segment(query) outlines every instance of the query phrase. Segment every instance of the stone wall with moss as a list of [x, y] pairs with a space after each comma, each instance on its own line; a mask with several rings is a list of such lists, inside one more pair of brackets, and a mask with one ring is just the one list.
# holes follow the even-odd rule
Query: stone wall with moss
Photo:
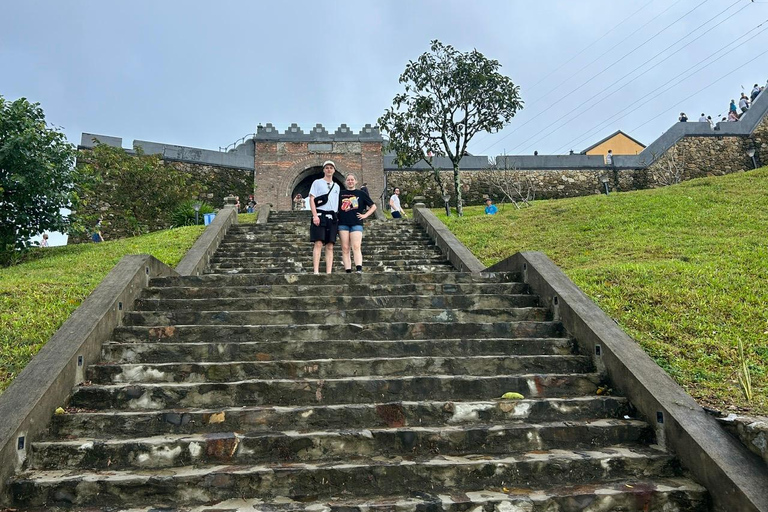
[[[486, 196], [500, 202], [504, 196], [494, 182], [493, 174], [505, 173], [507, 180], [518, 181], [530, 180], [534, 187], [536, 199], [555, 199], [604, 193], [605, 187], [602, 180], [606, 180], [610, 192], [636, 190], [659, 187], [695, 178], [723, 175], [751, 170], [754, 162], [747, 156], [747, 149], [753, 146], [756, 150], [756, 162], [758, 166], [768, 163], [768, 119], [750, 136], [736, 137], [724, 137], [712, 136], [683, 138], [646, 169], [617, 169], [606, 166], [592, 169], [522, 170], [517, 171], [475, 170], [461, 172], [462, 192], [465, 204], [472, 205], [482, 204]], [[429, 206], [438, 207], [443, 204], [433, 173], [429, 171], [396, 170], [387, 172], [388, 195], [396, 186], [400, 187], [404, 202], [410, 205], [414, 196], [424, 196]], [[453, 171], [441, 171], [441, 178], [448, 193], [454, 198]]]
[[217, 209], [222, 207], [224, 203], [224, 197], [231, 195], [239, 196], [243, 209], [249, 195], [254, 193], [254, 172], [250, 170], [196, 163], [176, 161], [166, 161], [165, 163], [181, 170], [191, 173], [209, 194], [213, 194], [212, 198], [204, 200]]

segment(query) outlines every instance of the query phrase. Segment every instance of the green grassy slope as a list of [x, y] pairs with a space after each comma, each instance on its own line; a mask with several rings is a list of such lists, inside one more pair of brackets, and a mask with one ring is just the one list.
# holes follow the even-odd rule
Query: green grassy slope
[[[520, 250], [543, 250], [580, 287], [611, 316], [682, 386], [702, 403], [722, 409], [745, 409], [768, 414], [768, 219], [768, 167], [751, 172], [720, 177], [700, 179], [660, 189], [560, 200], [535, 202], [534, 207], [520, 211], [506, 204], [497, 216], [485, 216], [481, 207], [467, 208], [464, 218], [445, 218], [444, 213], [434, 211], [483, 262], [490, 265]], [[753, 381], [754, 400], [747, 404], [737, 381], [737, 339], [743, 340]]]
[[191, 226], [158, 232], [138, 237], [95, 244], [84, 244], [33, 250], [25, 263], [9, 268], [0, 268], [0, 391], [5, 389], [15, 377], [76, 308], [101, 281], [118, 261], [125, 255], [148, 253], [174, 268], [203, 231], [203, 226]]

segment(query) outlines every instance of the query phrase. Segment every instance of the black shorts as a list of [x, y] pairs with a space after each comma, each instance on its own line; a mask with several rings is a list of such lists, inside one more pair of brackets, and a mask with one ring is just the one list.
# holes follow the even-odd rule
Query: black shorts
[[335, 212], [327, 212], [320, 210], [318, 212], [320, 223], [317, 227], [312, 221], [310, 227], [310, 242], [315, 242], [320, 241], [324, 244], [331, 243], [335, 243], [337, 237], [338, 227], [338, 220]]

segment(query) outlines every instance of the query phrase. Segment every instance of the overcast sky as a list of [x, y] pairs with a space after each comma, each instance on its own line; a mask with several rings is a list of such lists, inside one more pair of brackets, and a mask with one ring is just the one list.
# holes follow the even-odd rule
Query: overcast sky
[[258, 123], [272, 123], [282, 131], [295, 121], [306, 131], [319, 122], [332, 132], [343, 122], [357, 131], [366, 123], [374, 124], [401, 88], [398, 79], [407, 62], [428, 50], [430, 40], [437, 39], [464, 52], [474, 48], [502, 64], [501, 71], [519, 85], [526, 106], [501, 134], [479, 134], [469, 147], [472, 154], [516, 154], [577, 152], [619, 129], [648, 145], [673, 124], [682, 110], [694, 121], [703, 112], [715, 118], [727, 113], [728, 101], [768, 79], [768, 22], [768, 0], [539, 0], [454, 1], [450, 0], [286, 2], [224, 1], [113, 1], [11, 0], [3, 2], [0, 35], [0, 95], [12, 100], [22, 96], [41, 103], [49, 122], [63, 128], [69, 140], [79, 144], [81, 131], [121, 137], [126, 148], [134, 138], [217, 150], [254, 131]]

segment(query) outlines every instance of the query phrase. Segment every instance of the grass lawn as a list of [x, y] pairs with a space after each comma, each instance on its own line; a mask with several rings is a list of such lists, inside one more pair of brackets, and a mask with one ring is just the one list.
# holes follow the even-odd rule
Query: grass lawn
[[0, 391], [4, 390], [68, 317], [100, 282], [124, 255], [148, 253], [174, 268], [203, 231], [204, 226], [191, 226], [158, 232], [138, 237], [95, 244], [82, 244], [33, 250], [22, 264], [8, 268], [0, 268]]
[[[646, 352], [701, 403], [728, 412], [734, 409], [768, 414], [768, 205], [768, 167], [749, 172], [720, 177], [699, 179], [660, 189], [550, 201], [536, 201], [531, 209], [517, 210], [512, 205], [503, 205], [496, 216], [484, 216], [482, 207], [466, 207], [464, 218], [446, 218], [443, 210], [434, 211], [483, 263], [490, 265], [521, 250], [544, 251], [586, 293], [642, 345]], [[748, 404], [737, 381], [737, 342], [743, 341], [751, 375], [754, 397]]]

